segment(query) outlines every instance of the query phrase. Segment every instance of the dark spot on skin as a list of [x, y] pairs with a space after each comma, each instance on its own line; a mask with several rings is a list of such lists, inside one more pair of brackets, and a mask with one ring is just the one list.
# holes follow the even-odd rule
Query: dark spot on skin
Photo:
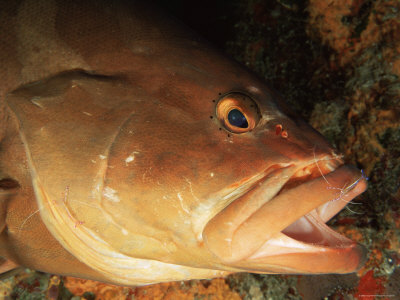
[[217, 100], [213, 100], [211, 101], [215, 103], [216, 101]]
[[218, 93], [218, 95], [222, 95], [222, 93]]
[[219, 130], [222, 130], [222, 128], [219, 128]]
[[229, 137], [230, 137], [230, 134], [226, 135]]
[[213, 119], [213, 116], [210, 116], [210, 119]]
[[19, 188], [20, 186], [18, 182], [13, 179], [9, 178], [3, 178], [5, 179], [0, 179], [0, 189], [8, 190], [13, 189]]

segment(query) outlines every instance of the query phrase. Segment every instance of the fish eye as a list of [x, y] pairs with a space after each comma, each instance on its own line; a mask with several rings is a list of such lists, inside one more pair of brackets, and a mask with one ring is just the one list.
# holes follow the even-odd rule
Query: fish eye
[[224, 127], [229, 131], [233, 133], [244, 133], [252, 130], [257, 124], [260, 118], [258, 106], [250, 97], [242, 93], [236, 92], [231, 92], [233, 93], [226, 94], [219, 99], [216, 109], [216, 113], [217, 117]]

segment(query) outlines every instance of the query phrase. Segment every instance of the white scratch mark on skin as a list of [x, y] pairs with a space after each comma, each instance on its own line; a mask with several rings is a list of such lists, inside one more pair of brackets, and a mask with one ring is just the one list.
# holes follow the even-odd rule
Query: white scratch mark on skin
[[100, 210], [102, 209], [94, 205], [89, 204], [85, 202], [77, 200], [68, 200], [68, 202], [73, 203], [78, 203], [82, 205], [90, 207], [96, 209]]
[[139, 154], [139, 152], [135, 151], [134, 151], [125, 159], [125, 163], [127, 167], [129, 163], [134, 161], [135, 159], [135, 154]]
[[19, 235], [22, 229], [28, 220], [40, 211], [40, 209], [38, 209], [32, 213], [26, 218], [25, 219], [21, 224], [18, 229], [18, 235]]
[[105, 155], [101, 155], [100, 153], [99, 158], [102, 160], [106, 159], [106, 156]]
[[91, 162], [95, 164], [96, 162], [96, 160], [91, 160]]
[[143, 173], [142, 178], [142, 180], [144, 183], [147, 177], [148, 172], [150, 175], [152, 168], [151, 166], [150, 168]]
[[210, 174], [210, 177], [214, 177], [214, 173], [212, 171]]
[[182, 195], [179, 193], [177, 193], [177, 196], [180, 202], [181, 208], [188, 214], [190, 214], [190, 212], [187, 207], [184, 206], [183, 199]]
[[260, 91], [257, 87], [253, 86], [249, 86], [248, 89], [251, 93], [259, 93]]
[[40, 97], [33, 97], [31, 100], [32, 103], [37, 106], [41, 108], [43, 108], [43, 106], [38, 102], [36, 102], [40, 100]]
[[[68, 199], [70, 191], [70, 188], [68, 184], [65, 188], [63, 200], [62, 198], [62, 204], [63, 204], [68, 216], [75, 224], [74, 223], [74, 228], [77, 228], [78, 225], [81, 225], [85, 223], [84, 221], [77, 220], [71, 213], [68, 207], [67, 201], [68, 202], [72, 202], [72, 201]], [[75, 201], [78, 202], [80, 201]]]
[[131, 156], [128, 156], [125, 160], [126, 165], [129, 165], [127, 164], [131, 162], [134, 161], [135, 157], [133, 155], [129, 155]]
[[113, 189], [109, 187], [105, 187], [103, 191], [103, 196], [109, 200], [116, 203], [119, 202], [120, 202], [120, 200], [117, 194], [117, 192]]
[[232, 239], [231, 238], [228, 238], [224, 239], [224, 240], [230, 243], [231, 241], [232, 243]]
[[192, 195], [194, 199], [198, 202], [199, 202], [199, 199], [195, 196], [192, 188], [192, 184], [188, 178], [184, 177], [186, 182], [189, 184], [189, 187]]
[[124, 228], [121, 229], [123, 235], [127, 236], [128, 235], [128, 231]]
[[82, 113], [88, 116], [92, 116], [92, 114], [88, 112], [84, 111], [82, 111]]
[[[264, 111], [262, 114], [262, 119], [259, 125], [260, 126], [264, 125], [269, 122], [271, 122], [277, 118], [278, 116], [282, 116], [282, 114], [280, 113], [276, 113], [276, 111], [275, 111], [272, 113], [271, 113], [268, 111]], [[263, 128], [262, 132], [266, 131], [270, 131], [271, 130], [266, 127]]]

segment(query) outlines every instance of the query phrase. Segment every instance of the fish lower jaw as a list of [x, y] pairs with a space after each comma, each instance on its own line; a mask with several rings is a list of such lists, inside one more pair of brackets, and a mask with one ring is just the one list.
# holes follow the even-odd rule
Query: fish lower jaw
[[[270, 270], [278, 273], [282, 272], [295, 274], [304, 273], [349, 273], [358, 270], [364, 263], [366, 259], [366, 249], [359, 244], [331, 229], [326, 223], [330, 218], [341, 210], [348, 202], [335, 200], [326, 203], [306, 214], [266, 241], [256, 252], [245, 260], [250, 261], [264, 269], [267, 265]], [[281, 265], [283, 261], [285, 265]]]
[[359, 244], [336, 232], [327, 226], [319, 216], [316, 209], [301, 218], [291, 225], [275, 235], [264, 243], [255, 253], [246, 259], [253, 269], [258, 270], [262, 274], [267, 268], [269, 272], [278, 273], [307, 274], [332, 273], [350, 273], [356, 271], [365, 264], [366, 256], [366, 249]]
[[326, 225], [315, 210], [302, 217], [292, 224], [266, 241], [256, 253], [249, 257], [249, 259], [258, 259], [270, 256], [294, 253], [311, 252], [315, 253], [327, 251], [330, 249], [342, 249], [354, 244], [354, 242], [346, 237], [339, 234]]

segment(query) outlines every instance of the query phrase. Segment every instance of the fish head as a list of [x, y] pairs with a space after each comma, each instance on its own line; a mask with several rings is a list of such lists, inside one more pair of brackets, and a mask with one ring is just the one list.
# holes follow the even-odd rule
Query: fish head
[[[196, 267], [216, 268], [231, 271], [247, 271], [263, 273], [347, 273], [355, 271], [365, 262], [365, 251], [363, 247], [330, 229], [325, 223], [366, 188], [366, 180], [360, 171], [344, 164], [342, 159], [320, 134], [285, 108], [276, 95], [265, 87], [253, 87], [221, 91], [198, 101], [191, 109], [194, 113], [181, 112], [181, 107], [177, 107], [176, 114], [163, 110], [166, 116], [154, 115], [153, 122], [159, 126], [149, 129], [144, 123], [142, 128], [136, 123], [126, 131], [136, 131], [134, 139], [136, 148], [122, 150], [129, 140], [121, 141], [115, 157], [123, 166], [112, 171], [119, 182], [109, 183], [117, 191], [126, 191], [123, 213], [108, 201], [104, 206], [121, 220], [128, 220], [131, 211], [141, 211], [141, 217], [147, 216], [145, 223], [166, 230], [173, 253], [168, 261]], [[132, 201], [128, 195], [133, 184], [133, 191], [141, 191], [134, 196], [141, 201]], [[139, 174], [139, 180], [135, 182], [124, 180], [132, 177], [130, 173]], [[136, 228], [141, 226], [136, 219], [129, 228]], [[150, 134], [153, 140], [151, 144], [146, 143], [146, 138]]]
[[[140, 212], [140, 216], [146, 220], [134, 220], [128, 227], [132, 229], [148, 224], [164, 230], [172, 253], [163, 255], [166, 261], [188, 266], [234, 271], [247, 271], [263, 273], [348, 273], [356, 270], [365, 262], [365, 251], [363, 247], [330, 229], [325, 223], [366, 188], [366, 177], [354, 167], [347, 166], [325, 138], [289, 109], [280, 96], [247, 70], [219, 59], [212, 66], [202, 61], [203, 57], [197, 54], [197, 64], [187, 62], [183, 70], [176, 68], [174, 74], [179, 85], [170, 85], [167, 90], [157, 90], [153, 95], [161, 102], [148, 108], [142, 119], [131, 120], [124, 131], [132, 134], [120, 134], [114, 145], [121, 145], [110, 153], [115, 169], [110, 170], [110, 186], [119, 193], [125, 190], [123, 210], [108, 201], [104, 206], [120, 220], [129, 220], [130, 211]], [[129, 180], [133, 173], [139, 180]], [[152, 252], [146, 248], [146, 255]]]

